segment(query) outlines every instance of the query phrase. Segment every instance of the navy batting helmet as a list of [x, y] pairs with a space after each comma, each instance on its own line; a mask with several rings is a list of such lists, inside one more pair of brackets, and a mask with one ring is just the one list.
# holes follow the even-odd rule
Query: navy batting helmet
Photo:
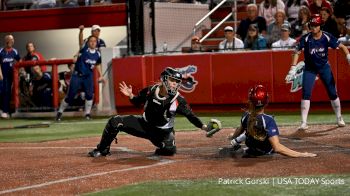
[[249, 89], [248, 97], [249, 101], [255, 106], [260, 107], [265, 106], [268, 102], [268, 100], [269, 96], [266, 88], [262, 85], [257, 85]]
[[[177, 70], [173, 68], [169, 67], [168, 67], [164, 69], [164, 70], [161, 74], [161, 80], [163, 84], [164, 84], [166, 88], [168, 93], [171, 95], [175, 95], [177, 92], [177, 91], [181, 84], [182, 78], [182, 74]], [[174, 89], [171, 88], [168, 81], [169, 79], [170, 78], [176, 81], [177, 85]]]

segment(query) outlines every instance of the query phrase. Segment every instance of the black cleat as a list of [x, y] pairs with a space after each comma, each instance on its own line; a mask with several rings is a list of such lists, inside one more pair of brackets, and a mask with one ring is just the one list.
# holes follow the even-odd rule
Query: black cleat
[[62, 113], [61, 112], [57, 112], [56, 117], [56, 121], [59, 122], [60, 122], [62, 117]]
[[93, 157], [109, 156], [112, 154], [108, 151], [109, 152], [100, 152], [100, 150], [96, 149], [93, 150], [88, 153], [88, 156]]
[[86, 120], [91, 120], [92, 119], [90, 114], [86, 114], [85, 117]]
[[176, 152], [168, 150], [167, 150], [163, 148], [158, 148], [156, 149], [154, 154], [160, 156], [175, 156], [173, 155], [177, 152], [175, 151]]
[[237, 144], [232, 147], [233, 151], [236, 151], [240, 149], [241, 147], [241, 145], [239, 144]]

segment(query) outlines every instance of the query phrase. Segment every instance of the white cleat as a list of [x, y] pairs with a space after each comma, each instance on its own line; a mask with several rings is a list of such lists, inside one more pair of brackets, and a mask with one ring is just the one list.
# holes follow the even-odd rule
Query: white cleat
[[346, 124], [345, 123], [342, 117], [340, 117], [337, 119], [337, 123], [338, 127], [345, 127]]
[[1, 118], [8, 119], [9, 119], [9, 115], [6, 113], [1, 113]]
[[298, 128], [298, 131], [304, 131], [308, 129], [309, 129], [309, 128], [307, 124], [303, 122]]

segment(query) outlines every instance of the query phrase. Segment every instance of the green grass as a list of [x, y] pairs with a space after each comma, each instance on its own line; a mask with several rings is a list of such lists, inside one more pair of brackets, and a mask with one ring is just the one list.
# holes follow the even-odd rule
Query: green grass
[[[219, 184], [218, 179], [212, 180], [199, 180], [193, 181], [185, 180], [159, 181], [136, 184], [124, 186], [120, 188], [107, 190], [101, 192], [91, 193], [87, 195], [94, 196], [104, 196], [129, 195], [134, 196], [144, 195], [161, 196], [165, 195], [170, 196], [176, 195], [187, 196], [198, 195], [202, 196], [217, 195], [223, 196], [242, 195], [269, 195], [267, 196], [276, 195], [315, 195], [319, 196], [323, 195], [327, 196], [334, 195], [349, 195], [350, 191], [350, 174], [346, 175], [331, 175], [299, 177], [296, 178], [310, 179], [312, 178], [319, 179], [319, 184], [296, 184], [295, 177], [287, 177], [283, 179], [290, 179], [293, 184], [276, 184], [277, 179], [281, 180], [281, 177], [273, 178], [264, 178], [268, 184], [256, 184], [254, 185], [245, 183], [246, 178], [243, 178], [243, 184]], [[331, 185], [327, 185], [323, 184], [322, 178], [324, 180], [341, 180], [345, 184]], [[252, 180], [248, 178], [247, 182], [252, 182]], [[273, 184], [273, 180], [275, 180], [275, 184]], [[229, 178], [232, 179], [239, 179], [237, 178]]]
[[[65, 118], [62, 123], [55, 123], [50, 119], [42, 119], [34, 118], [32, 119], [22, 119], [0, 120], [0, 127], [14, 126], [47, 122], [51, 123], [49, 128], [14, 129], [4, 130], [0, 130], [0, 142], [37, 142], [53, 140], [65, 139], [95, 136], [100, 136], [108, 118], [101, 118], [90, 121], [85, 121], [78, 118]], [[212, 118], [217, 118], [222, 121], [223, 127], [235, 127], [239, 126], [241, 115], [241, 113], [212, 113], [210, 114], [200, 114], [200, 118], [203, 122], [207, 122]], [[278, 125], [294, 125], [299, 124], [300, 118], [299, 113], [285, 114], [287, 113], [276, 113], [275, 116]], [[335, 123], [335, 117], [333, 113], [314, 113], [309, 115], [309, 120], [310, 124]], [[175, 130], [197, 130], [185, 117], [179, 116], [176, 117]], [[343, 116], [346, 122], [350, 122], [350, 114], [344, 114]]]

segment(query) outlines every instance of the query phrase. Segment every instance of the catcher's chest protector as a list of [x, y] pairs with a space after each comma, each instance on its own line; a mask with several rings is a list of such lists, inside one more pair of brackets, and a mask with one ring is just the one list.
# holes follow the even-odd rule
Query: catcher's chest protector
[[144, 116], [148, 122], [155, 126], [162, 126], [168, 123], [171, 118], [174, 118], [176, 110], [178, 105], [177, 98], [179, 94], [178, 92], [175, 96], [166, 97], [168, 98], [163, 97], [159, 97], [158, 92], [159, 94], [159, 86], [155, 84], [150, 90], [147, 96], [147, 99], [144, 108]]

